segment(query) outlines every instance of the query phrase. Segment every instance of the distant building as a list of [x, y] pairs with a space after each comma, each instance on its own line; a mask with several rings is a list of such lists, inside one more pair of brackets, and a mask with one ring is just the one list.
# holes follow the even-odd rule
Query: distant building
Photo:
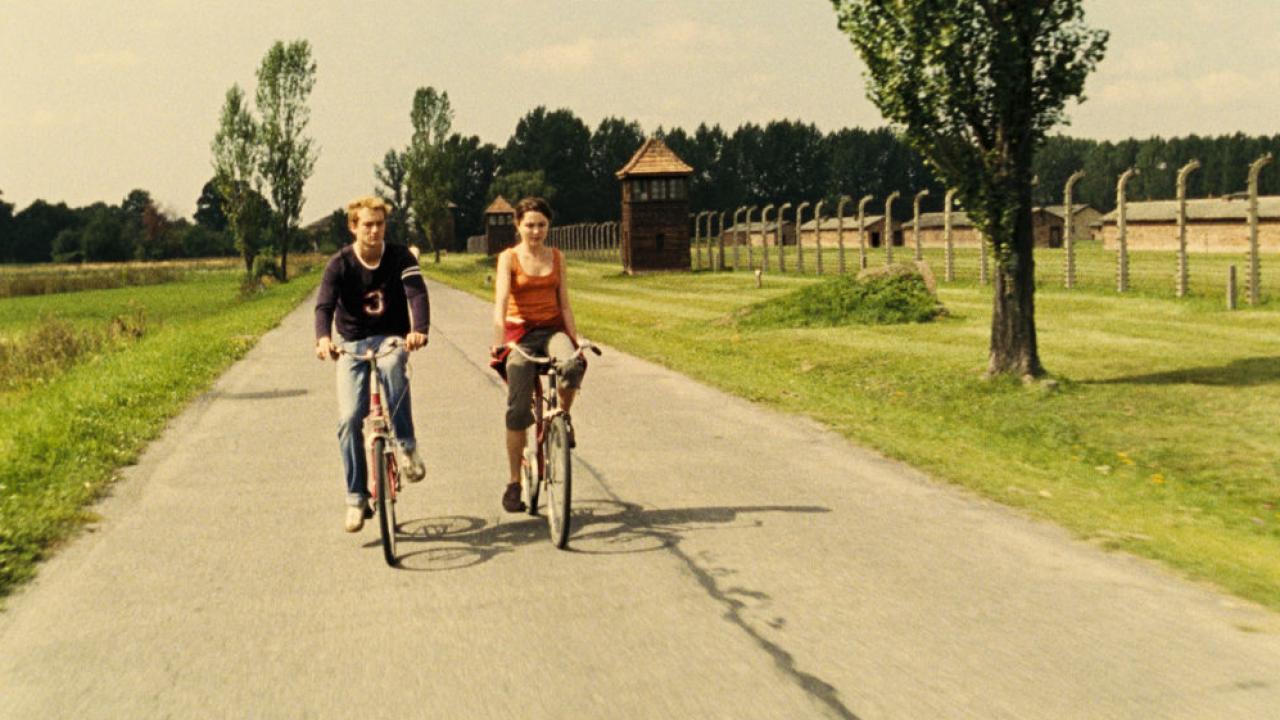
[[[1247, 252], [1249, 243], [1248, 199], [1204, 198], [1186, 200], [1186, 226], [1187, 248], [1189, 252]], [[1177, 200], [1126, 202], [1126, 245], [1129, 250], [1178, 250], [1177, 210]], [[1260, 252], [1280, 252], [1280, 196], [1263, 196], [1258, 198], [1258, 238]], [[1116, 249], [1118, 245], [1118, 212], [1114, 210], [1102, 217], [1099, 232], [1104, 248]]]
[[[775, 220], [771, 220], [767, 223], [756, 221], [749, 223], [744, 222], [727, 228], [720, 234], [724, 239], [724, 244], [729, 247], [736, 242], [742, 245], [748, 244], [759, 247], [767, 243], [770, 247], [778, 245], [778, 224]], [[793, 222], [787, 221], [782, 224], [782, 244], [787, 245], [795, 245], [795, 227]]]
[[[868, 247], [881, 247], [884, 230], [883, 215], [864, 215], [864, 230]], [[838, 247], [839, 231], [839, 219], [835, 217], [824, 217], [821, 222], [821, 241], [824, 248]], [[845, 247], [856, 247], [858, 243], [858, 222], [856, 216], [845, 216], [844, 221], [844, 239]], [[815, 233], [816, 220], [809, 220], [801, 225], [799, 236], [805, 247], [816, 247], [818, 238]], [[904, 236], [904, 230], [909, 232], [910, 224], [890, 221], [893, 246], [903, 246], [909, 235]]]
[[[1101, 212], [1086, 204], [1073, 204], [1073, 213], [1074, 217], [1073, 232], [1075, 241], [1086, 241], [1094, 239], [1091, 230], [1095, 223], [1099, 222], [1103, 216]], [[1062, 219], [1065, 227], [1065, 205], [1052, 205], [1041, 208], [1045, 211]]]
[[[1065, 224], [1063, 218], [1065, 213], [1060, 207], [1056, 213], [1051, 208], [1035, 208], [1032, 213], [1034, 247], [1054, 248], [1062, 247]], [[965, 211], [952, 211], [952, 247], [969, 247], [976, 248], [981, 246], [981, 234]], [[922, 247], [943, 247], [945, 243], [945, 214], [940, 211], [920, 214], [920, 240]], [[901, 223], [908, 242], [912, 242], [913, 220]], [[1083, 232], [1077, 227], [1076, 237], [1080, 238]], [[1082, 221], [1077, 218], [1077, 225]]]

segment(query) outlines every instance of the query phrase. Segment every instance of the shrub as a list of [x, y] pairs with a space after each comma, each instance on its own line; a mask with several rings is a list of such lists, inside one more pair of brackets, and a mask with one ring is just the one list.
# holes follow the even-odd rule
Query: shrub
[[129, 312], [113, 317], [102, 327], [78, 327], [64, 320], [52, 317], [45, 317], [25, 335], [14, 339], [0, 339], [0, 391], [12, 390], [48, 381], [86, 357], [141, 338], [148, 331], [145, 310], [140, 307], [131, 307]]
[[924, 273], [920, 269], [903, 265], [895, 265], [853, 277], [846, 275], [836, 276], [762, 303], [747, 307], [738, 318], [739, 325], [746, 328], [799, 327], [826, 327], [853, 324], [893, 324], [929, 321], [945, 313], [945, 309], [930, 290]]
[[280, 266], [277, 258], [269, 255], [257, 255], [254, 260], [251, 272], [251, 277], [255, 280], [261, 281], [264, 278], [270, 278], [274, 280], [281, 280], [281, 275]]

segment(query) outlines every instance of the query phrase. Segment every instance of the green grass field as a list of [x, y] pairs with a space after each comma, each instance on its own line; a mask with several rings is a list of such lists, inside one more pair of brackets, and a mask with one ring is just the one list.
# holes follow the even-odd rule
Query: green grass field
[[[1228, 266], [1235, 265], [1238, 273], [1239, 305], [1244, 306], [1248, 258], [1246, 253], [1193, 253], [1188, 256], [1188, 297], [1207, 298], [1225, 305]], [[1129, 253], [1129, 295], [1176, 298], [1177, 256], [1171, 252], [1133, 251]], [[1081, 242], [1076, 249], [1076, 289], [1114, 293], [1117, 286], [1118, 263], [1115, 251], [1103, 249], [1098, 242]], [[1035, 252], [1037, 287], [1045, 290], [1064, 288], [1066, 253], [1064, 249], [1037, 248]], [[979, 285], [981, 256], [976, 248], [956, 248], [953, 255], [955, 285]], [[1280, 296], [1280, 255], [1264, 253], [1261, 257], [1261, 288], [1265, 300], [1270, 296]], [[943, 248], [925, 247], [922, 253], [940, 280], [944, 279], [945, 255]], [[763, 261], [761, 248], [753, 248], [750, 254], [743, 245], [738, 252], [738, 268], [743, 272], [752, 261], [759, 268]], [[822, 254], [824, 273], [836, 273], [839, 267], [839, 251], [833, 247], [824, 247]], [[859, 258], [855, 235], [852, 240], [846, 238], [845, 261], [847, 269], [858, 269]], [[908, 232], [908, 245], [893, 247], [894, 262], [907, 262], [915, 257]], [[785, 263], [789, 273], [797, 271], [800, 259], [795, 246], [785, 248]], [[867, 261], [869, 266], [884, 265], [886, 253], [884, 248], [867, 248]], [[816, 273], [817, 255], [815, 248], [805, 247], [804, 266], [807, 273]], [[776, 271], [779, 261], [777, 248], [770, 248], [769, 268]], [[730, 246], [725, 254], [725, 268], [733, 268], [733, 254]], [[699, 255], [705, 268], [711, 261], [703, 248]]]
[[[1027, 387], [1012, 381], [984, 381], [991, 307], [990, 289], [970, 280], [942, 286], [939, 294], [950, 315], [936, 322], [912, 325], [746, 330], [731, 319], [735, 310], [814, 281], [812, 276], [766, 274], [762, 290], [748, 273], [692, 273], [623, 277], [615, 263], [570, 262], [571, 291], [579, 326], [585, 335], [663, 364], [721, 389], [783, 410], [811, 416], [852, 439], [982, 495], [1062, 525], [1098, 544], [1159, 560], [1192, 578], [1209, 581], [1240, 595], [1280, 610], [1280, 419], [1280, 314], [1270, 306], [1227, 313], [1216, 292], [1183, 301], [1155, 291], [1119, 296], [1102, 288], [1067, 291], [1042, 282], [1036, 300], [1041, 358], [1058, 384]], [[487, 298], [491, 292], [483, 280], [493, 270], [462, 255], [437, 266], [424, 263], [429, 275]], [[1053, 252], [1037, 253], [1042, 267], [1053, 264]]]
[[[84, 508], [110, 485], [120, 467], [131, 463], [172, 418], [315, 287], [320, 274], [314, 272], [246, 297], [241, 294], [242, 272], [227, 270], [188, 274], [185, 280], [156, 285], [0, 299], [0, 349], [17, 349], [0, 370], [22, 375], [9, 382], [0, 377], [0, 597], [33, 573], [36, 562], [89, 517]], [[20, 364], [45, 352], [63, 352], [56, 343], [72, 337], [100, 335], [121, 317], [133, 332], [117, 333], [98, 345], [90, 344], [48, 373], [23, 373]], [[62, 328], [54, 334], [47, 331], [52, 324]]]

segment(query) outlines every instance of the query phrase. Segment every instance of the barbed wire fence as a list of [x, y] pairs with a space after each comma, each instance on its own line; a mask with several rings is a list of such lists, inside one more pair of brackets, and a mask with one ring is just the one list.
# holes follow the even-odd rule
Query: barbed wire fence
[[[899, 224], [885, 220], [900, 192], [884, 199], [885, 215], [869, 215], [870, 195], [859, 200], [857, 214], [845, 214], [853, 198], [841, 197], [833, 214], [823, 216], [829, 205], [821, 201], [784, 202], [725, 209], [708, 209], [690, 213], [692, 270], [704, 272], [752, 272], [821, 275], [851, 273], [903, 259], [927, 262], [940, 283], [991, 286], [996, 262], [988, 241], [952, 224], [954, 190], [945, 195], [942, 228], [923, 233], [920, 203], [926, 192], [913, 193], [913, 218]], [[1037, 246], [1034, 250], [1036, 288], [1063, 288], [1162, 297], [1225, 298], [1234, 272], [1241, 304], [1263, 304], [1280, 286], [1280, 262], [1262, 262], [1280, 251], [1280, 216], [1268, 215], [1266, 248], [1260, 240], [1257, 175], [1272, 160], [1269, 153], [1252, 162], [1246, 203], [1234, 215], [1212, 219], [1218, 241], [1187, 242], [1185, 176], [1200, 166], [1191, 162], [1180, 171], [1176, 218], [1153, 225], [1148, 221], [1143, 231], [1149, 239], [1147, 249], [1130, 247], [1125, 183], [1136, 171], [1126, 172], [1117, 179], [1117, 208], [1100, 228], [1082, 228], [1071, 195], [1073, 185], [1084, 173], [1073, 174], [1064, 188], [1060, 247]]]

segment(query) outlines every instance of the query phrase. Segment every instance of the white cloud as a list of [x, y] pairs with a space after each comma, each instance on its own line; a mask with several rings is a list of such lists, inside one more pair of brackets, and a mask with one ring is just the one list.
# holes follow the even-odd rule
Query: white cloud
[[520, 69], [535, 69], [548, 72], [576, 73], [603, 65], [610, 65], [629, 70], [651, 69], [656, 67], [675, 68], [722, 59], [724, 54], [738, 49], [741, 53], [756, 53], [770, 40], [769, 35], [753, 32], [736, 35], [719, 26], [693, 20], [675, 20], [640, 28], [633, 28], [626, 34], [604, 37], [586, 37], [566, 42], [526, 48], [508, 55], [508, 64]]
[[76, 54], [75, 59], [76, 64], [83, 67], [98, 67], [116, 69], [133, 67], [140, 64], [142, 58], [135, 52], [128, 49], [119, 50], [101, 51]]
[[573, 42], [556, 44], [527, 48], [518, 52], [511, 56], [509, 63], [521, 69], [534, 69], [545, 72], [568, 72], [579, 71], [590, 67], [597, 61], [601, 42], [591, 38], [583, 38]]

